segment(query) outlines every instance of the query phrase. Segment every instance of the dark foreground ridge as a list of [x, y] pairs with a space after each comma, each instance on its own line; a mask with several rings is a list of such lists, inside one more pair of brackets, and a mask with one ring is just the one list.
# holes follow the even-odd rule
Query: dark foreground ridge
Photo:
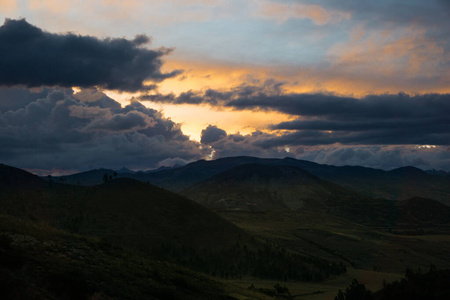
[[[14, 186], [5, 186], [4, 192], [0, 196], [0, 208], [8, 214], [18, 218], [47, 223], [54, 227], [74, 233], [102, 238], [109, 242], [138, 251], [147, 255], [182, 265], [211, 275], [225, 278], [245, 276], [249, 275], [261, 278], [307, 280], [320, 280], [345, 272], [344, 265], [308, 255], [302, 255], [290, 252], [275, 245], [252, 237], [245, 231], [204, 207], [186, 198], [166, 190], [128, 178], [118, 178], [97, 186], [85, 187], [50, 182], [27, 188], [18, 188]], [[260, 263], [265, 260], [269, 265]]]

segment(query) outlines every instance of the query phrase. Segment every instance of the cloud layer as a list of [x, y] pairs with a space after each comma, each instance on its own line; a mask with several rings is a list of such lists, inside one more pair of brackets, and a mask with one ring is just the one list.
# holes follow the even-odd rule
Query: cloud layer
[[[276, 158], [292, 157], [321, 163], [341, 166], [346, 165], [356, 165], [389, 170], [400, 167], [412, 165], [424, 169], [438, 169], [450, 170], [450, 147], [446, 146], [416, 145], [345, 145], [338, 142], [334, 143], [324, 138], [322, 143], [318, 143], [320, 138], [311, 133], [295, 134], [296, 140], [293, 136], [257, 131], [247, 135], [242, 135], [238, 133], [225, 135], [208, 144], [214, 151], [213, 158], [242, 155]], [[315, 142], [308, 145], [308, 139]]]
[[[124, 108], [117, 102], [94, 89], [88, 89], [74, 95], [71, 89], [48, 88], [36, 93], [25, 89], [18, 93], [16, 89], [8, 92], [0, 88], [0, 101], [6, 108], [11, 103], [10, 108], [0, 112], [0, 155], [3, 163], [25, 168], [51, 170], [49, 169], [84, 170], [103, 167], [114, 168], [128, 167], [138, 169], [148, 169], [161, 165], [161, 161], [169, 159], [183, 161], [189, 161], [202, 158], [209, 154], [210, 150], [200, 147], [199, 143], [192, 141], [181, 132], [180, 125], [163, 117], [157, 110], [150, 109], [137, 102], [132, 102]], [[14, 104], [17, 100], [11, 97], [16, 94], [27, 95], [28, 102], [18, 109]]]
[[142, 46], [150, 42], [150, 38], [144, 35], [137, 35], [134, 40], [120, 39], [99, 39], [94, 37], [76, 35], [71, 33], [63, 34], [54, 34], [46, 32], [28, 23], [24, 20], [16, 20], [6, 19], [4, 24], [0, 28], [0, 85], [7, 86], [23, 85], [29, 87], [51, 86], [70, 87], [74, 86], [85, 87], [96, 86], [109, 89], [134, 92], [140, 90], [147, 90], [156, 88], [154, 84], [146, 85], [145, 81], [159, 82], [165, 79], [178, 75], [181, 71], [175, 71], [168, 73], [161, 73], [162, 56], [167, 55], [172, 50], [168, 49], [150, 50]]
[[402, 144], [421, 145], [448, 145], [450, 140], [450, 94], [436, 94], [410, 95], [402, 93], [397, 94], [369, 95], [360, 99], [327, 94], [309, 94], [287, 93], [283, 92], [282, 83], [274, 81], [267, 81], [260, 85], [242, 85], [229, 90], [213, 90], [209, 89], [203, 92], [189, 91], [178, 96], [170, 95], [154, 95], [149, 98], [144, 96], [142, 100], [160, 101], [178, 104], [206, 104], [217, 107], [231, 108], [237, 110], [264, 110], [281, 112], [297, 119], [291, 121], [269, 125], [269, 129], [282, 131], [275, 136], [265, 140], [260, 145], [266, 148], [282, 146], [305, 145], [325, 145], [337, 143], [353, 145], [398, 145]]

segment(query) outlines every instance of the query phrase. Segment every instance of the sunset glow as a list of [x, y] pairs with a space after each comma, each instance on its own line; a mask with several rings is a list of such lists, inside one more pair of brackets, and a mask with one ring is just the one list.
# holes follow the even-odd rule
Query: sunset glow
[[[5, 145], [4, 160], [29, 169], [41, 169], [56, 170], [86, 169], [90, 167], [135, 166], [154, 167], [169, 158], [187, 161], [210, 157], [245, 155], [304, 158], [324, 163], [364, 165], [389, 169], [409, 164], [422, 168], [450, 169], [450, 135], [448, 117], [450, 101], [450, 40], [447, 32], [450, 6], [443, 1], [392, 1], [341, 3], [334, 1], [281, 1], [269, 0], [235, 1], [178, 1], [126, 1], [104, 0], [63, 2], [50, 0], [10, 1], [0, 2], [0, 16], [4, 21], [0, 34], [3, 61], [0, 79], [0, 121], [4, 129], [0, 134]], [[104, 146], [112, 153], [98, 157], [96, 153]], [[53, 151], [59, 152], [56, 159], [51, 159]], [[19, 136], [31, 136], [25, 143]]]

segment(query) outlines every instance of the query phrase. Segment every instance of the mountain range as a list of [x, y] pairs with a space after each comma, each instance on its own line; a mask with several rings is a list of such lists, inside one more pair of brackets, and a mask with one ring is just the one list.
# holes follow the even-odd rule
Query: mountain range
[[[414, 167], [404, 167], [388, 171], [357, 166], [336, 166], [320, 164], [291, 158], [279, 159], [270, 159], [241, 156], [239, 157], [230, 157], [209, 161], [202, 160], [188, 164], [182, 167], [149, 172], [125, 173], [120, 173], [116, 176], [133, 178], [137, 180], [159, 186], [174, 192], [179, 192], [195, 185], [213, 176], [239, 165], [252, 164], [275, 166], [287, 166], [296, 167], [308, 172], [322, 179], [370, 197], [397, 200], [407, 199], [413, 197], [420, 197], [433, 199], [450, 206], [450, 177], [429, 173]], [[112, 177], [115, 171], [106, 169], [99, 169], [62, 177], [56, 179], [72, 184], [91, 185], [102, 183], [104, 173]]]
[[[106, 268], [104, 264], [95, 266], [97, 262], [112, 258], [103, 249], [116, 249], [112, 255], [128, 256], [122, 252], [130, 251], [146, 264], [157, 265], [159, 261], [168, 262], [173, 273], [179, 274], [181, 267], [215, 278], [239, 280], [242, 276], [256, 280], [282, 280], [304, 286], [300, 282], [315, 282], [342, 276], [348, 270], [372, 270], [377, 274], [400, 273], [407, 267], [423, 267], [431, 264], [450, 268], [450, 239], [450, 208], [447, 204], [449, 178], [408, 167], [387, 171], [358, 167], [338, 167], [291, 159], [263, 159], [251, 157], [233, 157], [209, 161], [198, 161], [182, 167], [146, 172], [134, 172], [99, 169], [62, 177], [40, 177], [11, 166], [0, 165], [0, 251], [13, 256], [13, 249], [19, 249], [26, 259], [12, 269], [0, 259], [0, 276], [21, 278], [24, 267], [35, 271], [37, 277], [43, 277], [50, 290], [45, 291], [58, 298], [58, 289], [54, 291], [54, 276], [43, 272], [33, 261], [27, 244], [14, 245], [17, 233], [24, 240], [40, 240], [56, 232], [64, 240], [52, 240], [58, 246], [53, 255], [44, 250], [49, 241], [42, 240], [44, 253], [39, 259], [57, 262], [62, 256], [71, 259], [72, 251], [78, 251], [77, 241], [67, 244], [67, 240], [84, 239], [79, 241], [94, 257], [93, 267], [85, 265], [89, 270], [89, 274], [77, 270], [77, 277], [90, 278], [81, 285], [96, 295], [110, 295], [98, 299], [123, 298], [111, 286], [100, 288], [99, 275], [92, 271]], [[188, 279], [177, 279], [173, 284], [182, 294], [173, 293], [173, 299], [183, 299], [182, 293], [192, 293], [190, 288], [197, 289]], [[221, 298], [229, 287], [223, 287], [206, 278], [207, 286], [201, 287]], [[250, 299], [262, 299], [266, 296], [257, 293], [252, 296], [238, 289], [233, 292]], [[39, 226], [39, 230], [15, 232], [17, 227]], [[11, 285], [19, 287], [29, 283], [18, 280]], [[152, 274], [148, 275], [157, 283], [161, 276]], [[157, 299], [166, 299], [157, 293], [148, 294]], [[194, 298], [210, 298], [200, 292]], [[137, 276], [124, 267], [128, 276]], [[336, 292], [329, 287], [328, 296]], [[272, 295], [275, 291], [260, 289]], [[387, 193], [389, 197], [373, 197]], [[182, 286], [189, 281], [189, 289]]]

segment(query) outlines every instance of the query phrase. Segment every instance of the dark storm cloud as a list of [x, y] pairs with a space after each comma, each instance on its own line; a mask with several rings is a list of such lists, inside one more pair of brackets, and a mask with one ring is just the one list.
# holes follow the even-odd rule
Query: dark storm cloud
[[247, 156], [268, 157], [282, 157], [282, 158], [293, 155], [286, 151], [285, 147], [271, 147], [263, 148], [260, 144], [269, 139], [275, 137], [273, 134], [256, 131], [250, 134], [244, 135], [237, 133], [228, 135], [225, 131], [215, 126], [210, 125], [202, 131], [202, 137], [201, 142], [206, 145], [214, 149], [214, 157], [216, 158], [232, 156], [238, 156], [243, 155]]
[[99, 39], [94, 37], [77, 35], [71, 33], [63, 34], [54, 34], [46, 32], [28, 23], [24, 20], [14, 20], [6, 19], [4, 23], [0, 28], [0, 85], [7, 86], [23, 85], [28, 87], [51, 86], [69, 87], [74, 86], [86, 87], [97, 86], [108, 89], [135, 92], [133, 91], [155, 89], [155, 85], [143, 85], [146, 80], [157, 82], [178, 75], [181, 71], [175, 71], [168, 73], [161, 73], [162, 62], [161, 57], [169, 53], [170, 49], [149, 50], [141, 46], [149, 42], [150, 38], [144, 35], [137, 35], [135, 39], [130, 41], [122, 38], [106, 39]]
[[243, 97], [232, 99], [225, 104], [226, 106], [238, 109], [269, 109], [288, 114], [311, 117], [322, 117], [334, 120], [365, 120], [370, 119], [383, 120], [404, 119], [415, 118], [419, 119], [428, 118], [440, 118], [444, 117], [450, 113], [450, 94], [430, 94], [411, 96], [401, 93], [395, 95], [391, 94], [385, 95], [373, 95], [367, 96], [361, 99], [322, 94], [286, 94], [273, 96], [267, 95], [262, 95], [254, 97]]
[[[180, 125], [164, 117], [158, 111], [148, 108], [135, 101], [124, 107], [112, 99], [94, 89], [86, 90], [74, 95], [71, 89], [61, 89], [46, 89], [38, 99], [32, 100], [19, 108], [0, 113], [0, 155], [2, 163], [33, 169], [48, 169], [58, 168], [83, 170], [102, 167], [115, 168], [127, 167], [141, 169], [156, 167], [159, 162], [169, 159], [183, 161], [203, 158], [209, 150], [200, 148], [200, 144], [191, 140], [181, 132]], [[7, 101], [15, 101], [10, 96]], [[9, 95], [24, 94], [15, 92]]]
[[0, 88], [0, 112], [5, 112], [11, 110], [15, 110], [25, 106], [27, 104], [45, 96], [48, 92], [48, 89], [44, 88], [40, 89], [36, 91], [32, 91], [28, 89], [16, 88]]
[[333, 143], [370, 145], [375, 144], [413, 144], [448, 145], [450, 137], [450, 94], [437, 94], [409, 95], [404, 93], [377, 95], [369, 95], [360, 99], [327, 94], [303, 94], [283, 92], [281, 83], [273, 81], [267, 81], [259, 86], [249, 85], [243, 85], [224, 91], [210, 89], [203, 92], [189, 91], [189, 98], [185, 95], [166, 97], [162, 95], [155, 95], [156, 102], [161, 101], [178, 104], [182, 103], [201, 104], [231, 108], [237, 110], [250, 110], [275, 111], [297, 117], [296, 120], [268, 126], [273, 130], [284, 130], [284, 132], [258, 144], [265, 148], [294, 145], [328, 145]]
[[201, 143], [206, 144], [210, 144], [219, 140], [222, 138], [227, 136], [227, 134], [225, 130], [221, 129], [216, 126], [212, 125], [209, 125], [208, 127], [202, 130], [201, 135]]
[[125, 114], [117, 114], [107, 119], [103, 118], [94, 120], [83, 129], [88, 130], [102, 130], [114, 132], [114, 131], [118, 131], [122, 132], [127, 131], [134, 131], [151, 127], [155, 123], [153, 119], [146, 115], [142, 113], [138, 112], [129, 112]]

